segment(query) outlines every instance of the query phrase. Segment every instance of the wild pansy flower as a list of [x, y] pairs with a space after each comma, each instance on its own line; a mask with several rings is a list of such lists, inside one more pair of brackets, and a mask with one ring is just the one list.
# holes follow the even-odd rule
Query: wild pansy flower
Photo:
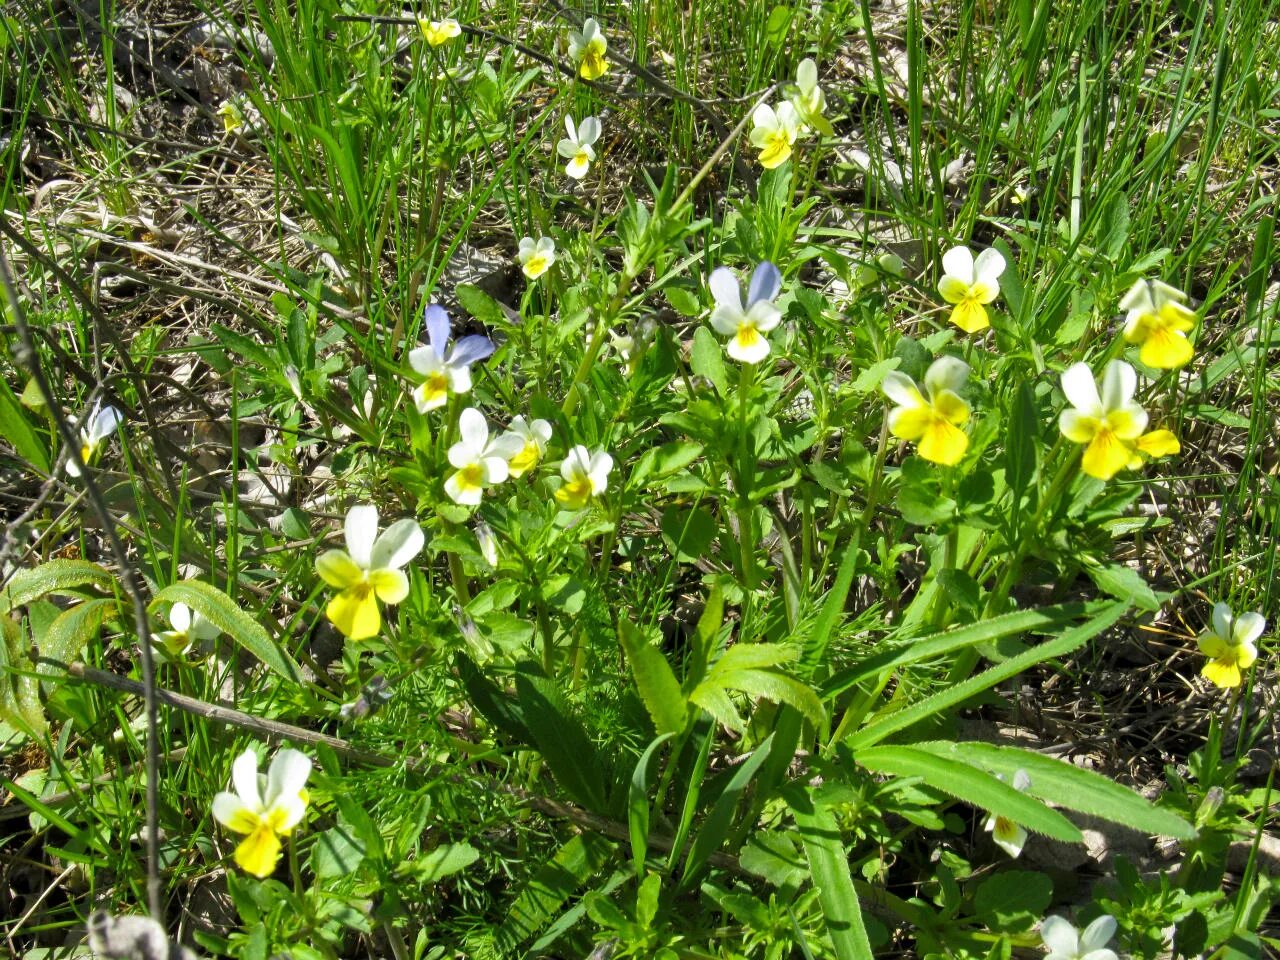
[[416, 521], [406, 518], [394, 522], [378, 536], [378, 512], [374, 505], [358, 505], [348, 512], [345, 524], [346, 550], [330, 549], [316, 560], [317, 571], [326, 583], [340, 591], [326, 606], [326, 615], [345, 636], [353, 640], [360, 640], [376, 635], [382, 626], [377, 600], [394, 605], [405, 599], [409, 591], [408, 577], [401, 569], [420, 552], [424, 544], [424, 534]]
[[1118, 922], [1108, 914], [1096, 918], [1082, 933], [1067, 920], [1059, 916], [1048, 916], [1041, 924], [1041, 938], [1048, 951], [1045, 960], [1118, 960], [1117, 954], [1104, 946], [1112, 939]]
[[946, 251], [942, 260], [944, 274], [938, 284], [939, 293], [946, 302], [954, 305], [949, 320], [967, 333], [973, 333], [989, 327], [989, 319], [985, 305], [994, 301], [999, 294], [999, 278], [1006, 268], [1006, 260], [994, 247], [983, 251], [975, 259], [968, 247], [958, 246]]
[[740, 362], [754, 364], [763, 360], [770, 353], [770, 344], [763, 335], [778, 325], [782, 315], [772, 301], [778, 296], [781, 286], [781, 277], [777, 267], [769, 261], [763, 261], [754, 269], [749, 285], [746, 307], [743, 306], [739, 282], [733, 271], [725, 267], [720, 267], [713, 271], [708, 282], [715, 304], [709, 321], [718, 334], [732, 337], [726, 348], [727, 355]]
[[1123, 469], [1140, 467], [1145, 457], [1160, 457], [1177, 453], [1181, 446], [1169, 430], [1159, 430], [1143, 433], [1149, 420], [1146, 411], [1133, 400], [1137, 381], [1135, 370], [1125, 361], [1113, 360], [1105, 367], [1100, 394], [1091, 369], [1087, 363], [1079, 362], [1068, 368], [1061, 376], [1062, 389], [1072, 407], [1060, 413], [1059, 424], [1061, 433], [1070, 441], [1088, 445], [1082, 458], [1082, 468], [1087, 475], [1106, 481]]
[[232, 771], [233, 792], [219, 792], [213, 800], [212, 816], [229, 829], [246, 837], [235, 849], [234, 859], [243, 870], [259, 878], [265, 878], [274, 871], [281, 849], [280, 837], [287, 837], [304, 816], [309, 801], [305, 785], [312, 766], [311, 760], [299, 751], [286, 748], [277, 752], [265, 777], [258, 774], [258, 757], [252, 749], [248, 749], [235, 760]]
[[221, 633], [220, 629], [198, 612], [192, 610], [184, 603], [175, 603], [169, 610], [168, 618], [172, 629], [163, 631], [153, 631], [151, 635], [157, 646], [167, 655], [175, 659], [181, 656], [191, 646], [202, 641], [214, 639]]
[[1194, 350], [1186, 335], [1195, 326], [1195, 313], [1184, 305], [1187, 294], [1159, 280], [1150, 281], [1138, 280], [1120, 301], [1120, 308], [1127, 313], [1122, 337], [1129, 343], [1140, 344], [1139, 359], [1147, 366], [1160, 369], [1171, 369], [1183, 366], [1192, 358]]
[[505, 481], [509, 474], [508, 460], [522, 450], [523, 442], [509, 432], [491, 440], [488, 424], [481, 412], [475, 408], [465, 408], [459, 416], [459, 430], [460, 440], [451, 446], [448, 452], [448, 458], [455, 471], [444, 483], [445, 493], [456, 503], [472, 506], [480, 504], [484, 489]]
[[759, 161], [764, 168], [773, 169], [779, 166], [791, 156], [793, 147], [800, 135], [800, 116], [791, 102], [785, 101], [774, 107], [761, 103], [752, 114], [753, 128], [749, 136], [750, 143], [761, 151]]
[[541, 276], [554, 264], [556, 257], [554, 240], [549, 237], [539, 237], [536, 241], [531, 237], [523, 237], [519, 243], [517, 257], [525, 277], [531, 280], [536, 280]]
[[440, 46], [461, 34], [461, 27], [456, 19], [448, 18], [438, 21], [431, 20], [426, 18], [418, 18], [418, 24], [424, 39], [432, 47]]
[[1260, 613], [1250, 612], [1235, 616], [1228, 605], [1218, 602], [1213, 609], [1211, 627], [1198, 638], [1199, 649], [1209, 659], [1200, 672], [1218, 687], [1224, 689], [1238, 687], [1242, 680], [1242, 671], [1248, 669], [1257, 659], [1256, 642], [1265, 629], [1266, 622]]
[[565, 115], [565, 125], [567, 136], [557, 143], [557, 152], [561, 157], [567, 159], [566, 174], [575, 179], [582, 179], [588, 171], [591, 163], [596, 157], [593, 145], [599, 138], [601, 131], [599, 120], [592, 115], [583, 119], [580, 125], [576, 125], [571, 115]]
[[244, 115], [239, 105], [232, 99], [223, 100], [216, 113], [222, 120], [225, 134], [230, 134], [244, 127]]
[[416, 407], [422, 413], [443, 406], [450, 395], [466, 394], [471, 388], [470, 366], [490, 356], [494, 350], [494, 344], [482, 335], [470, 335], [461, 338], [450, 346], [450, 320], [445, 310], [435, 303], [426, 307], [425, 320], [429, 343], [411, 350], [408, 357], [411, 367], [426, 379], [414, 388], [413, 395]]
[[591, 499], [605, 492], [613, 465], [612, 456], [601, 449], [591, 453], [585, 445], [575, 445], [561, 463], [562, 484], [555, 492], [556, 499], [568, 509], [582, 509]]
[[[109, 439], [123, 419], [121, 412], [113, 406], [102, 406], [99, 401], [90, 411], [79, 431], [80, 446], [80, 456], [85, 465], [89, 465], [105, 441]], [[78, 477], [81, 473], [80, 468], [73, 459], [69, 458], [66, 464], [66, 472], [73, 477]]]
[[[1013, 858], [1019, 857], [1027, 838], [1027, 833], [1025, 829], [1007, 818], [991, 813], [984, 826], [985, 830], [992, 833], [993, 841]], [[1015, 772], [1012, 784], [1013, 788], [1019, 791], [1025, 791], [1030, 784], [1030, 779], [1025, 770], [1020, 769]]]
[[835, 130], [824, 115], [826, 104], [825, 94], [818, 84], [817, 67], [813, 58], [805, 58], [797, 67], [796, 82], [789, 92], [789, 100], [803, 125], [816, 131], [825, 136], [832, 136]]
[[513, 418], [504, 436], [516, 452], [509, 457], [508, 466], [511, 476], [517, 478], [535, 467], [545, 454], [552, 432], [551, 424], [546, 419], [535, 419], [531, 422], [519, 415]]
[[486, 564], [491, 568], [497, 568], [499, 557], [497, 541], [492, 529], [486, 522], [480, 521], [474, 525], [474, 533], [480, 553]]
[[605, 56], [607, 49], [607, 39], [600, 29], [598, 22], [593, 18], [589, 18], [584, 21], [582, 32], [570, 31], [569, 55], [579, 66], [579, 75], [585, 80], [594, 81], [608, 72], [608, 63]]
[[885, 374], [881, 389], [896, 405], [889, 413], [888, 428], [895, 437], [917, 443], [918, 454], [928, 461], [949, 466], [958, 463], [968, 448], [969, 438], [960, 427], [970, 418], [970, 406], [957, 394], [967, 379], [969, 368], [962, 360], [944, 355], [935, 360], [926, 371], [923, 392], [910, 377], [895, 370]]

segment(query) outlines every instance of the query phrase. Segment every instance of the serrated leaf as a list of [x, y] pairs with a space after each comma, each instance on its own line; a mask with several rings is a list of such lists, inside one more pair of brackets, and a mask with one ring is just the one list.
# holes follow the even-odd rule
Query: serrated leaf
[[925, 784], [972, 805], [981, 810], [1004, 817], [1031, 831], [1067, 842], [1079, 842], [1082, 838], [1079, 829], [1062, 815], [1046, 806], [1040, 801], [992, 775], [965, 764], [913, 746], [891, 745], [860, 749], [854, 753], [856, 763], [874, 772], [905, 777], [919, 777]]
[[494, 941], [504, 956], [512, 955], [520, 945], [546, 926], [572, 894], [603, 866], [613, 851], [613, 844], [598, 835], [585, 833], [574, 836], [555, 853], [523, 888], [507, 912], [505, 921], [495, 934]]
[[649, 768], [661, 745], [673, 737], [674, 733], [662, 733], [648, 745], [634, 768], [628, 792], [628, 827], [634, 867], [638, 881], [644, 877], [648, 845], [649, 824], [651, 811], [648, 796], [648, 784]]
[[727, 689], [737, 690], [754, 699], [766, 699], [776, 703], [790, 705], [821, 730], [825, 727], [826, 721], [825, 711], [816, 693], [808, 686], [790, 675], [774, 670], [747, 669], [727, 672], [716, 677], [718, 684]]
[[[67, 664], [79, 658], [81, 652], [91, 639], [96, 636], [106, 618], [117, 610], [117, 601], [113, 598], [93, 598], [62, 611], [45, 629], [39, 645], [39, 658]], [[51, 673], [54, 669], [48, 664], [38, 664], [37, 669], [43, 673]]]
[[960, 760], [1011, 780], [1018, 770], [1025, 770], [1030, 780], [1025, 793], [1071, 810], [1108, 820], [1147, 834], [1186, 839], [1195, 838], [1196, 832], [1188, 822], [1173, 812], [1157, 807], [1131, 790], [1099, 774], [1051, 757], [1018, 748], [979, 743], [926, 742], [914, 745], [919, 749]]
[[114, 576], [102, 566], [88, 561], [76, 559], [54, 559], [34, 568], [21, 569], [15, 572], [0, 594], [0, 615], [19, 607], [24, 606], [48, 594], [88, 586], [106, 590], [114, 581]]
[[166, 587], [155, 594], [150, 606], [152, 611], [163, 604], [183, 603], [192, 610], [199, 613], [279, 676], [296, 683], [301, 683], [300, 669], [291, 657], [277, 646], [261, 623], [244, 610], [222, 591], [207, 583], [196, 580], [184, 580]]
[[620, 624], [619, 635], [641, 697], [659, 734], [674, 734], [682, 732], [688, 719], [688, 707], [679, 682], [665, 657], [634, 625], [624, 619]]
[[1142, 576], [1137, 571], [1120, 564], [1108, 564], [1097, 566], [1090, 564], [1085, 569], [1089, 576], [1099, 588], [1108, 595], [1131, 603], [1143, 610], [1154, 611], [1160, 608], [1161, 602]]
[[565, 699], [552, 680], [534, 674], [521, 672], [516, 677], [517, 693], [524, 720], [551, 772], [565, 792], [577, 803], [595, 812], [603, 812], [605, 805], [605, 787], [603, 770], [598, 753], [581, 722], [571, 711]]

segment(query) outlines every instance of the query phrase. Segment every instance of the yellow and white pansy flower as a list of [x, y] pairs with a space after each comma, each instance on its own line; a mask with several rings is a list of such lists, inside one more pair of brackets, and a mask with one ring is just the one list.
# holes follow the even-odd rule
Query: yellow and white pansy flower
[[[1016, 823], [1002, 816], [990, 814], [983, 828], [992, 834], [994, 842], [1013, 858], [1019, 857], [1027, 838], [1027, 831]], [[1014, 774], [1012, 785], [1017, 791], [1024, 791], [1030, 786], [1030, 779], [1025, 770], [1019, 769]]]
[[1122, 299], [1119, 307], [1127, 312], [1122, 336], [1128, 343], [1140, 345], [1139, 358], [1144, 365], [1159, 369], [1172, 369], [1183, 366], [1192, 358], [1194, 350], [1186, 334], [1194, 328], [1196, 314], [1183, 303], [1188, 299], [1185, 293], [1161, 281], [1137, 280]]
[[761, 103], [752, 114], [753, 127], [749, 135], [749, 142], [760, 151], [759, 160], [764, 169], [775, 169], [789, 158], [800, 135], [801, 119], [791, 101], [784, 101], [775, 107]]
[[990, 326], [986, 305], [994, 301], [999, 294], [999, 278], [1006, 268], [1006, 260], [994, 247], [983, 251], [975, 259], [968, 247], [958, 246], [946, 251], [942, 260], [944, 274], [938, 284], [939, 293], [946, 302], [953, 305], [949, 320], [968, 334], [977, 332]]
[[824, 136], [834, 136], [834, 129], [825, 116], [826, 100], [824, 92], [818, 84], [818, 79], [816, 63], [812, 58], [806, 58], [797, 66], [796, 81], [789, 93], [789, 99], [804, 126], [816, 131]]
[[781, 290], [781, 277], [777, 267], [769, 261], [763, 261], [754, 269], [749, 285], [746, 306], [743, 305], [739, 281], [733, 271], [725, 267], [720, 267], [713, 271], [708, 282], [715, 304], [710, 317], [710, 324], [719, 335], [732, 337], [725, 348], [729, 357], [742, 363], [755, 364], [766, 358], [770, 351], [770, 345], [764, 334], [776, 327], [781, 320], [782, 314], [773, 302]]
[[418, 18], [418, 24], [423, 37], [430, 46], [438, 47], [459, 36], [462, 32], [460, 24], [456, 19], [448, 18], [439, 21], [431, 20], [427, 18]]
[[[99, 402], [95, 405], [85, 418], [79, 432], [80, 446], [80, 459], [88, 466], [96, 456], [103, 443], [109, 439], [123, 419], [121, 412], [113, 406], [102, 406]], [[72, 458], [67, 458], [66, 469], [69, 476], [76, 477], [81, 475], [81, 469]]]
[[1043, 960], [1118, 960], [1118, 954], [1105, 946], [1115, 934], [1117, 922], [1111, 915], [1103, 915], [1098, 917], [1081, 932], [1064, 917], [1053, 915], [1045, 918], [1041, 925], [1040, 934], [1043, 942], [1048, 951]]
[[249, 748], [235, 760], [232, 770], [233, 791], [222, 791], [215, 796], [212, 807], [213, 816], [228, 829], [245, 836], [235, 850], [234, 859], [241, 868], [256, 877], [265, 878], [274, 871], [281, 849], [281, 837], [287, 837], [303, 818], [308, 804], [308, 796], [305, 786], [312, 764], [311, 760], [299, 751], [286, 748], [277, 752], [265, 777], [258, 774], [258, 756]]
[[1148, 422], [1147, 412], [1133, 400], [1137, 384], [1137, 377], [1133, 367], [1123, 361], [1112, 359], [1104, 370], [1101, 394], [1088, 364], [1079, 361], [1062, 374], [1061, 382], [1064, 393], [1071, 406], [1059, 415], [1060, 432], [1069, 440], [1086, 445], [1081, 467], [1087, 475], [1108, 481], [1122, 469], [1139, 467], [1146, 457], [1160, 457], [1179, 452], [1180, 447], [1176, 438], [1168, 429], [1144, 432]]
[[482, 335], [471, 335], [463, 337], [451, 344], [450, 320], [445, 310], [435, 303], [426, 307], [424, 319], [429, 342], [410, 351], [408, 357], [411, 368], [424, 379], [412, 389], [416, 409], [421, 413], [444, 406], [450, 395], [466, 394], [471, 388], [471, 365], [490, 356], [494, 350], [494, 344]]
[[554, 263], [556, 259], [555, 243], [552, 238], [543, 236], [536, 240], [531, 237], [524, 237], [519, 242], [517, 258], [525, 277], [531, 280], [535, 280], [542, 276]]
[[970, 418], [970, 405], [957, 394], [967, 379], [970, 367], [958, 358], [943, 356], [935, 360], [926, 371], [923, 392], [909, 376], [894, 370], [885, 375], [881, 388], [887, 397], [897, 405], [889, 413], [888, 427], [894, 437], [916, 443], [919, 456], [932, 462], [949, 466], [959, 463], [967, 449], [970, 440], [961, 427]]
[[520, 453], [524, 445], [521, 438], [509, 432], [491, 440], [488, 425], [482, 413], [474, 408], [465, 408], [459, 416], [459, 441], [451, 446], [448, 452], [448, 458], [455, 471], [445, 482], [444, 487], [446, 493], [454, 502], [469, 506], [479, 505], [484, 489], [505, 481], [510, 473], [508, 460]]
[[567, 136], [558, 142], [557, 151], [560, 156], [567, 160], [566, 173], [571, 178], [580, 179], [585, 176], [596, 157], [594, 145], [599, 138], [601, 131], [599, 120], [592, 115], [583, 119], [580, 125], [576, 125], [571, 115], [565, 115], [565, 125]]
[[175, 659], [180, 657], [194, 644], [216, 638], [221, 633], [220, 629], [197, 611], [193, 611], [184, 603], [175, 603], [169, 610], [168, 618], [171, 626], [170, 630], [152, 632], [151, 636], [157, 647], [166, 655]]
[[555, 492], [556, 499], [568, 509], [582, 509], [593, 498], [598, 496], [607, 489], [609, 475], [613, 467], [613, 457], [603, 450], [591, 451], [584, 445], [575, 445], [561, 463], [560, 469], [563, 482]]
[[522, 416], [516, 416], [511, 422], [504, 436], [516, 451], [509, 459], [508, 464], [510, 475], [517, 478], [535, 467], [546, 453], [547, 446], [552, 434], [551, 424], [546, 419], [535, 419], [530, 422]]
[[580, 76], [585, 80], [594, 81], [608, 72], [608, 62], [605, 56], [607, 49], [607, 39], [600, 29], [598, 22], [593, 18], [589, 18], [584, 22], [582, 32], [570, 31], [569, 54], [571, 59], [578, 64]]
[[1260, 613], [1250, 612], [1235, 616], [1228, 605], [1218, 602], [1213, 609], [1211, 627], [1198, 637], [1199, 650], [1209, 659], [1201, 670], [1202, 675], [1219, 687], [1224, 689], [1238, 687], [1242, 681], [1242, 672], [1250, 667], [1258, 657], [1256, 642], [1265, 630], [1266, 622]]
[[325, 582], [340, 591], [326, 606], [326, 616], [348, 639], [359, 640], [375, 636], [382, 627], [378, 601], [396, 605], [409, 594], [409, 581], [402, 568], [420, 552], [424, 544], [424, 535], [417, 521], [407, 518], [396, 521], [379, 536], [377, 508], [372, 505], [358, 505], [348, 512], [345, 524], [346, 550], [330, 549], [316, 560], [317, 571]]

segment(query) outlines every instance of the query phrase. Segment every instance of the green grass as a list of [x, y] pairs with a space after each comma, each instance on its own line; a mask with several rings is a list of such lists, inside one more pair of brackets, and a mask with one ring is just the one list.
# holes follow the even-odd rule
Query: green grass
[[[136, 570], [148, 598], [191, 579], [215, 588], [190, 600], [223, 631], [210, 656], [160, 664], [157, 683], [196, 702], [162, 709], [158, 737], [163, 921], [202, 952], [243, 957], [590, 955], [735, 958], [1036, 955], [1042, 916], [1118, 917], [1117, 950], [1154, 957], [1172, 925], [1183, 954], [1264, 955], [1276, 887], [1257, 852], [1228, 872], [1227, 845], [1273, 831], [1271, 781], [1253, 764], [1273, 724], [1274, 642], [1234, 693], [1207, 684], [1194, 642], [1218, 600], [1277, 622], [1276, 557], [1274, 194], [1280, 135], [1280, 32], [1267, 2], [902, 5], [644, 2], [596, 9], [614, 61], [598, 85], [575, 81], [566, 46], [582, 15], [551, 4], [464, 4], [447, 10], [468, 32], [436, 48], [376, 5], [325, 0], [191, 8], [191, 17], [227, 21], [235, 49], [165, 47], [165, 75], [126, 52], [137, 29], [109, 0], [88, 21], [51, 6], [0, 22], [0, 196], [21, 317], [6, 301], [0, 440], [9, 594], [0, 594], [0, 771], [15, 796], [0, 812], [13, 906], [1, 928], [18, 954], [57, 955], [94, 906], [139, 913], [148, 901], [141, 698], [66, 675], [65, 662], [139, 679], [138, 635], [119, 570]], [[1183, 449], [1105, 483], [1081, 475], [1079, 447], [1059, 438], [1063, 369], [1125, 356], [1118, 301], [1144, 276], [1189, 292], [1197, 315], [1195, 359], [1175, 373], [1140, 367], [1139, 401]], [[324, 612], [334, 593], [314, 567], [358, 502], [421, 524], [427, 545], [407, 567], [408, 592], [373, 639], [342, 639]], [[314, 759], [309, 808], [270, 879], [251, 878], [231, 858], [238, 839], [209, 812], [244, 748], [266, 760], [286, 742]], [[1080, 839], [1065, 810], [1182, 838], [1177, 861], [1112, 865], [1097, 883], [1002, 854], [983, 830], [989, 812], [1068, 843]], [[888, 432], [881, 383], [894, 368], [918, 380], [941, 354], [967, 362], [968, 452], [955, 468], [929, 463]], [[465, 509], [443, 493], [460, 410], [473, 405], [500, 431], [515, 415], [548, 419], [554, 434], [544, 463]], [[709, 325], [711, 270], [727, 264], [742, 280], [768, 258], [784, 277], [768, 361], [737, 364]], [[836, 136], [806, 139], [779, 170], [763, 171], [740, 123], [758, 101], [782, 100], [802, 58], [816, 58]], [[420, 414], [406, 353], [426, 340], [423, 307], [448, 302], [455, 336], [483, 331], [498, 344], [464, 396]], [[113, 556], [78, 483], [57, 472], [57, 413], [72, 424], [99, 397], [127, 415], [93, 469], [127, 556]], [[988, 332], [963, 334], [936, 292], [945, 250], [997, 247], [1009, 261]], [[1026, 687], [1055, 726], [1029, 724], [1033, 748], [1068, 738], [1126, 786], [1164, 779], [1161, 804], [1046, 757], [971, 746], [973, 720], [1021, 728]], [[560, 507], [558, 462], [578, 443], [613, 455], [608, 490], [580, 512]], [[590, 175], [571, 182], [555, 149], [565, 117], [602, 119]], [[216, 96], [166, 82], [197, 64], [237, 93], [246, 127], [224, 135]], [[553, 236], [558, 263], [539, 281], [520, 280], [513, 256], [521, 236]], [[514, 280], [456, 287], [449, 262], [480, 249]], [[22, 354], [22, 320], [53, 395], [42, 405]], [[275, 725], [273, 738], [210, 711], [217, 700]], [[1177, 734], [1155, 736], [1160, 710], [1186, 711]], [[482, 556], [477, 520], [497, 538], [497, 565]], [[385, 706], [349, 709], [385, 680]], [[1034, 770], [1027, 794], [1009, 785], [1022, 766]], [[900, 276], [877, 261], [888, 250], [906, 261]], [[168, 627], [163, 600], [151, 607], [152, 630]], [[608, 333], [634, 337], [626, 360]]]

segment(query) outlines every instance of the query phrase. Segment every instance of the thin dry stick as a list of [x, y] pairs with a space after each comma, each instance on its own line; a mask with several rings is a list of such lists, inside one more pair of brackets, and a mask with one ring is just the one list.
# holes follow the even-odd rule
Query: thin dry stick
[[146, 606], [141, 586], [116, 531], [114, 520], [89, 468], [80, 455], [80, 442], [54, 400], [54, 396], [40, 363], [5, 251], [0, 246], [0, 278], [10, 305], [19, 342], [14, 359], [27, 368], [45, 400], [59, 436], [71, 459], [79, 467], [87, 498], [97, 516], [116, 562], [123, 587], [132, 600], [136, 630], [141, 652], [146, 723], [146, 811], [147, 883], [149, 912], [154, 919], [163, 924], [159, 870], [158, 802], [158, 743], [154, 664]]

